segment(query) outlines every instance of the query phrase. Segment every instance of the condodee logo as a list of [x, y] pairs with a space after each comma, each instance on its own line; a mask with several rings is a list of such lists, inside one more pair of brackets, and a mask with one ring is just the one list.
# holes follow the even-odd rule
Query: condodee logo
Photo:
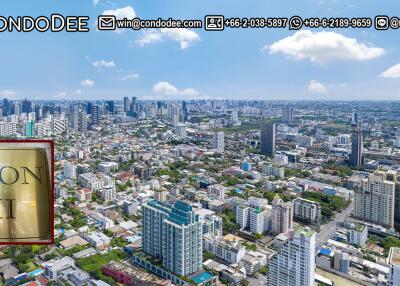
[[44, 32], [50, 31], [55, 32], [59, 32], [63, 31], [70, 32], [89, 32], [88, 22], [90, 17], [86, 16], [69, 16], [65, 17], [59, 14], [53, 14], [49, 17], [41, 16], [35, 18], [30, 16], [20, 16], [16, 17], [6, 16], [0, 16], [0, 32], [29, 32], [33, 31]]

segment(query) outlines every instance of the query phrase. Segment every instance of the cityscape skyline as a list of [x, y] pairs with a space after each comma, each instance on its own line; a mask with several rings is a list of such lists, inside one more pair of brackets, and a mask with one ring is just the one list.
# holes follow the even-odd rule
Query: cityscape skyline
[[0, 139], [46, 139], [54, 141], [55, 221], [55, 244], [47, 247], [6, 247], [0, 260], [6, 286], [28, 285], [32, 280], [42, 285], [47, 282], [78, 286], [87, 283], [94, 286], [154, 282], [158, 285], [217, 285], [233, 283], [243, 285], [307, 285], [336, 283], [342, 279], [375, 285], [397, 282], [400, 239], [400, 127], [398, 102], [272, 102], [252, 100], [143, 101], [134, 96], [111, 100], [43, 102], [3, 99], [0, 103]]
[[21, 0], [0, 3], [0, 152], [0, 203], [5, 202], [0, 219], [0, 286], [266, 286], [363, 285], [400, 286], [400, 50], [397, 39], [400, 28], [400, 1], [328, 0], [306, 0], [287, 3], [271, 0], [210, 0], [194, 1], [176, 0], [150, 1], [128, 0], [34, 1]]

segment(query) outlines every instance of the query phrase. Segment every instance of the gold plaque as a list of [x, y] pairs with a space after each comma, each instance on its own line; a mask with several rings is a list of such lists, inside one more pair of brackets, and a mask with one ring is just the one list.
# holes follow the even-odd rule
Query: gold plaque
[[7, 147], [3, 145], [0, 146], [0, 243], [22, 243], [47, 242], [51, 240], [52, 220], [52, 192], [49, 166], [49, 162], [44, 148], [13, 147], [19, 145], [10, 143]]

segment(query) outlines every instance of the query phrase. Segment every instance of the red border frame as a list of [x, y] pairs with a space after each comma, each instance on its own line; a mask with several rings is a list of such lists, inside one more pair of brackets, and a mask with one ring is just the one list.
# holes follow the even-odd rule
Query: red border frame
[[49, 241], [39, 242], [0, 242], [0, 245], [51, 245], [55, 243], [54, 238], [54, 188], [55, 184], [54, 177], [54, 141], [52, 140], [1, 140], [0, 138], [0, 143], [45, 143], [50, 144], [51, 148], [51, 201], [53, 202], [51, 205], [51, 217], [50, 219], [52, 226], [50, 230], [50, 234], [51, 236]]

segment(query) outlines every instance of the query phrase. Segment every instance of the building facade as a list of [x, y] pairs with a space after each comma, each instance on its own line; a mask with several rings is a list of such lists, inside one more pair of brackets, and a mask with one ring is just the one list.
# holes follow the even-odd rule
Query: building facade
[[159, 201], [151, 200], [142, 206], [143, 244], [143, 250], [148, 254], [162, 261], [162, 266], [175, 274], [186, 276], [199, 270], [202, 265], [202, 235], [203, 231], [201, 223], [198, 216], [193, 211], [191, 205], [181, 201], [177, 201], [173, 206]]
[[353, 215], [357, 218], [392, 228], [394, 224], [395, 189], [395, 182], [388, 180], [388, 172], [381, 171], [377, 171], [374, 173], [369, 175], [369, 177], [363, 180], [361, 189], [355, 191]]
[[293, 200], [293, 207], [294, 211], [293, 214], [295, 218], [312, 223], [320, 223], [321, 221], [321, 208], [319, 203], [301, 198], [297, 198]]
[[218, 132], [214, 133], [213, 142], [213, 149], [214, 149], [219, 152], [223, 152], [225, 147], [224, 134], [224, 132], [220, 131], [222, 132]]
[[314, 286], [315, 260], [315, 242], [316, 240], [314, 231], [308, 228], [298, 228], [291, 237], [289, 237], [280, 247], [277, 255], [272, 258], [269, 265], [269, 286], [276, 286], [289, 285], [294, 286]]
[[363, 139], [362, 132], [360, 129], [356, 129], [358, 130], [355, 130], [352, 136], [351, 150], [350, 161], [352, 166], [356, 168], [362, 166], [363, 162]]
[[291, 202], [285, 202], [276, 195], [272, 203], [272, 232], [276, 234], [282, 233], [286, 233], [287, 232], [293, 228], [293, 203]]
[[260, 137], [261, 149], [261, 154], [272, 157], [274, 157], [275, 153], [275, 133], [276, 129], [275, 124], [270, 124], [263, 126], [261, 129]]

